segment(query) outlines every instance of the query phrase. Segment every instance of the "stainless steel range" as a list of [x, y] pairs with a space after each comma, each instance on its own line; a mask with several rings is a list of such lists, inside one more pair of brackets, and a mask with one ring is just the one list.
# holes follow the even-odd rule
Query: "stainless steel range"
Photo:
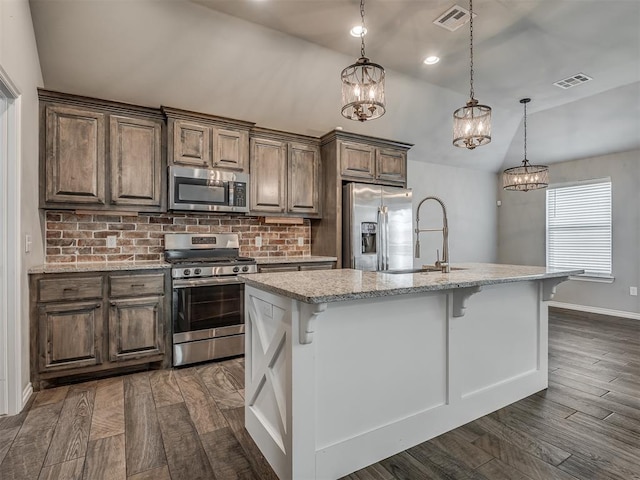
[[177, 366], [237, 355], [244, 353], [244, 283], [238, 278], [237, 273], [255, 273], [257, 269], [255, 258], [239, 257], [239, 239], [237, 234], [165, 234], [165, 260], [172, 264], [172, 289], [173, 365]]

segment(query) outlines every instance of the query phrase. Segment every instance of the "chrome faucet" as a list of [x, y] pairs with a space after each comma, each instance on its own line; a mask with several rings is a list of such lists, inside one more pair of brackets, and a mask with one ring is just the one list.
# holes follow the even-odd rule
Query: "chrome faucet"
[[[415, 258], [420, 258], [420, 233], [430, 231], [442, 231], [443, 235], [443, 257], [441, 262], [439, 256], [439, 251], [437, 251], [437, 255], [435, 265], [436, 268], [440, 268], [443, 273], [450, 273], [449, 250], [448, 227], [448, 222], [445, 204], [440, 198], [433, 196], [428, 196], [421, 200], [416, 211], [416, 226], [415, 231], [416, 235]], [[423, 229], [419, 229], [419, 215], [422, 204], [428, 200], [434, 200], [438, 202], [442, 208], [443, 214], [443, 228]]]

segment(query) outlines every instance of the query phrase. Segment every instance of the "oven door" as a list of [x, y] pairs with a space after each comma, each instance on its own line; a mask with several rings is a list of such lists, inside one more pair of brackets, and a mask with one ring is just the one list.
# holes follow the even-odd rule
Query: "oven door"
[[184, 342], [244, 333], [244, 283], [236, 277], [213, 278], [186, 280], [173, 280], [173, 331], [174, 343], [180, 343]]

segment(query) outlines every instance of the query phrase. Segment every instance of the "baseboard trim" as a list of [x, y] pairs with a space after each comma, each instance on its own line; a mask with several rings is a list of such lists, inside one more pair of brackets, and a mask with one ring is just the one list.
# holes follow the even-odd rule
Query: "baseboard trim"
[[637, 320], [640, 320], [640, 315], [639, 313], [616, 310], [604, 308], [590, 306], [578, 305], [554, 301], [548, 301], [548, 306], [585, 312], [610, 316], [626, 318]]
[[24, 389], [22, 395], [22, 405], [20, 410], [24, 409], [24, 408], [28, 403], [33, 393], [33, 386], [31, 382], [30, 381]]

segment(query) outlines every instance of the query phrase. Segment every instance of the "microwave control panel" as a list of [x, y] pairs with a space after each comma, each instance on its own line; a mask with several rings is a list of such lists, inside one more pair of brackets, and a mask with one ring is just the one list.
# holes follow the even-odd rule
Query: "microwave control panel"
[[246, 198], [246, 188], [247, 186], [245, 182], [234, 182], [234, 190], [233, 199], [231, 199], [230, 205], [243, 207], [247, 205]]

